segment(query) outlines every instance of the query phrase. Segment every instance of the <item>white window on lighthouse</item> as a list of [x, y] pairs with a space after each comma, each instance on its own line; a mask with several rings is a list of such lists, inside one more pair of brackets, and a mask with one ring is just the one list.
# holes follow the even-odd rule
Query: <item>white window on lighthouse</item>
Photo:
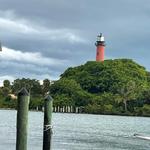
[[104, 41], [104, 37], [102, 36], [97, 36], [97, 41], [102, 41], [103, 42]]
[[104, 37], [102, 36], [100, 40], [100, 41], [104, 41]]
[[97, 36], [97, 41], [100, 41], [101, 37], [99, 36]]

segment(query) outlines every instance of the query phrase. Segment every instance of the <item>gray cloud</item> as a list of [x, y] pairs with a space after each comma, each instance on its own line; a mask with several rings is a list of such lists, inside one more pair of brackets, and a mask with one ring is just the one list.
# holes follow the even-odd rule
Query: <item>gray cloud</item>
[[[149, 50], [150, 46], [149, 42], [150, 36], [149, 23], [150, 25], [150, 4], [149, 0], [138, 1], [136, 0], [116, 0], [115, 2], [110, 0], [93, 0], [95, 1], [87, 0], [69, 0], [71, 1], [63, 0], [42, 0], [44, 1], [36, 0], [24, 1], [16, 0], [12, 1], [8, 0], [0, 0], [0, 38], [4, 46], [15, 51], [19, 50], [19, 52], [33, 54], [38, 53], [47, 61], [43, 61], [38, 58], [39, 62], [35, 61], [13, 60], [8, 61], [7, 56], [0, 60], [1, 64], [0, 69], [3, 69], [3, 73], [0, 73], [0, 80], [7, 76], [18, 77], [24, 76], [29, 77], [36, 77], [41, 79], [45, 77], [56, 78], [68, 67], [82, 64], [89, 60], [95, 60], [95, 48], [94, 44], [96, 39], [96, 35], [100, 32], [103, 32], [106, 40], [106, 59], [123, 58], [130, 58], [143, 65], [149, 70], [150, 69], [148, 60], [149, 60], [150, 51]], [[50, 59], [56, 60], [56, 62], [60, 62], [67, 61], [62, 65], [50, 65]], [[39, 63], [41, 60], [42, 68]], [[19, 75], [20, 71], [22, 75]]]

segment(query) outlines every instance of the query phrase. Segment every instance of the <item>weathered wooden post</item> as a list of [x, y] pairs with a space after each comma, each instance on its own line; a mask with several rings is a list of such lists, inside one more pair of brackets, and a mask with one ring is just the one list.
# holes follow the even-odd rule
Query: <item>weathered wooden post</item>
[[64, 114], [65, 110], [65, 106], [62, 107], [62, 111]]
[[54, 109], [55, 108], [54, 112], [57, 112], [57, 107], [55, 105]]
[[28, 120], [28, 116], [29, 102], [30, 96], [28, 92], [25, 88], [22, 88], [18, 94], [18, 99], [17, 114], [17, 129], [16, 146], [16, 150], [27, 150], [27, 136]]
[[75, 107], [75, 113], [78, 113], [78, 107]]
[[70, 110], [70, 112], [73, 113], [73, 107], [71, 105]]
[[52, 131], [52, 124], [51, 126], [52, 115], [53, 109], [52, 111], [53, 105], [52, 107], [53, 100], [51, 96], [49, 95], [48, 94], [45, 98], [44, 107], [44, 121], [43, 136], [43, 150], [49, 150], [51, 149], [51, 145]]
[[70, 106], [68, 106], [68, 113], [70, 113]]
[[60, 106], [60, 111], [62, 114], [62, 106]]

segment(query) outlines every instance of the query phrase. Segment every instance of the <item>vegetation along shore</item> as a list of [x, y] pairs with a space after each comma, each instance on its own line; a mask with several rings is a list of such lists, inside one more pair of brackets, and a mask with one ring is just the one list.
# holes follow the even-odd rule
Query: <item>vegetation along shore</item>
[[69, 106], [82, 108], [82, 113], [102, 114], [121, 115], [150, 116], [150, 74], [144, 67], [129, 59], [116, 59], [114, 60], [106, 60], [102, 63], [94, 61], [90, 61], [82, 65], [75, 67], [71, 67], [66, 70], [62, 75], [61, 73], [60, 79], [52, 84], [49, 79], [44, 79], [42, 86], [39, 81], [35, 79], [26, 79], [24, 78], [20, 79], [16, 79], [11, 85], [9, 80], [5, 80], [2, 87], [0, 89], [0, 108], [16, 108], [17, 102], [17, 98], [16, 96], [21, 87], [26, 87], [30, 92], [31, 96], [30, 105], [30, 109], [35, 109], [38, 107], [41, 111], [43, 104], [43, 97], [49, 90], [51, 95], [54, 99], [54, 107], [58, 107]]

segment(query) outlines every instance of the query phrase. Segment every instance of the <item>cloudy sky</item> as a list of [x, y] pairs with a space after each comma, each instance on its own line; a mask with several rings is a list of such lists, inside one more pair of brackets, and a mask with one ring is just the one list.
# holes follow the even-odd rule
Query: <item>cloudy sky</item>
[[47, 78], [51, 80], [58, 79], [60, 74], [68, 67], [80, 65], [90, 60], [95, 60], [95, 55], [96, 49], [94, 44], [96, 40], [96, 36], [101, 32], [104, 34], [106, 42], [105, 57], [106, 59], [125, 58], [130, 58], [134, 60], [138, 63], [146, 67], [147, 70], [150, 70], [149, 60], [150, 52], [150, 1], [148, 0], [105, 0], [28, 0], [0, 0], [0, 40], [2, 44], [3, 50], [0, 54], [0, 84], [5, 79], [13, 80], [16, 78], [34, 78], [40, 80]]

